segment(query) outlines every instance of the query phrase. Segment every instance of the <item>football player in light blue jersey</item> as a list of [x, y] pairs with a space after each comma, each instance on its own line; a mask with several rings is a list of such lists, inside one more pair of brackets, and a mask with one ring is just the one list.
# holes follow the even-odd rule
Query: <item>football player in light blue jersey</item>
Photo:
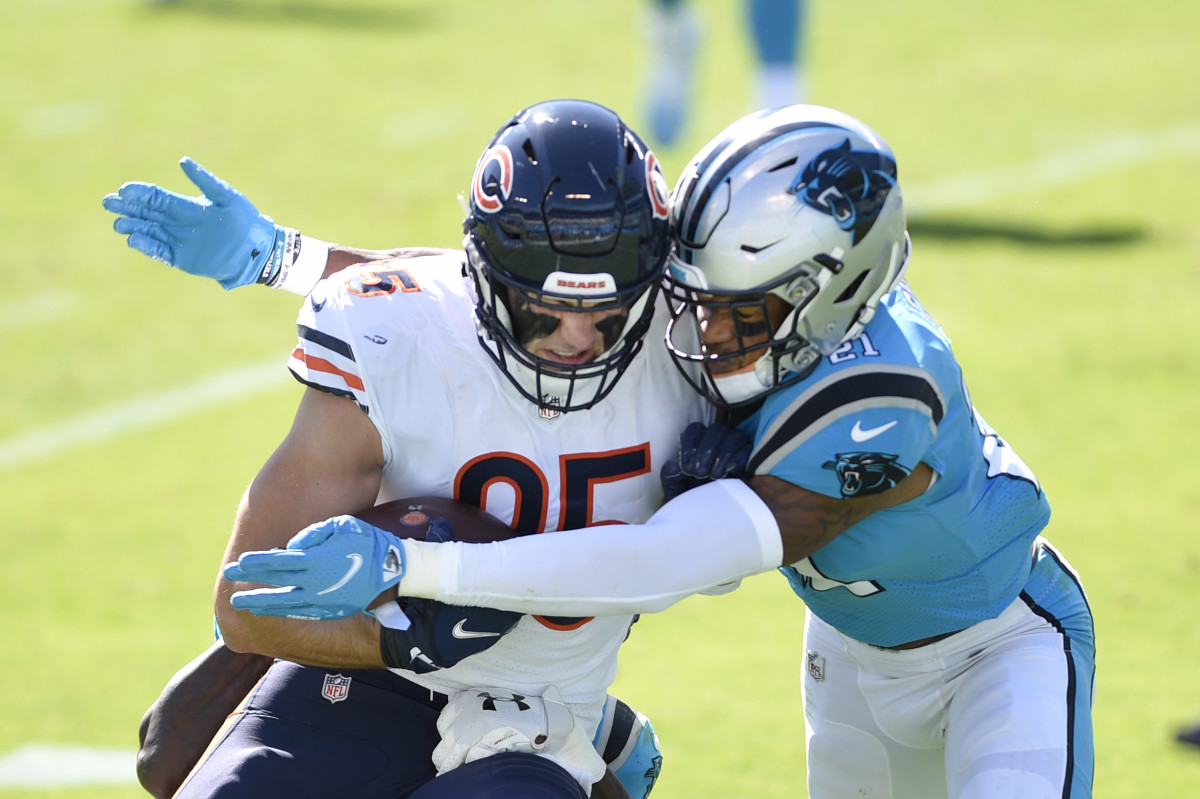
[[[696, 389], [726, 410], [732, 427], [694, 425], [683, 434], [680, 456], [661, 471], [668, 495], [677, 495], [644, 524], [556, 533], [490, 544], [404, 542], [405, 570], [396, 593], [536, 613], [597, 615], [661, 610], [685, 596], [779, 566], [807, 607], [803, 677], [810, 797], [1087, 797], [1093, 781], [1094, 624], [1078, 576], [1042, 536], [1051, 510], [1037, 477], [973, 407], [948, 339], [902, 281], [911, 256], [894, 154], [875, 132], [846, 114], [814, 106], [794, 106], [747, 116], [718, 135], [688, 166], [671, 196], [676, 242], [668, 276], [674, 319], [665, 336], [677, 363]], [[297, 612], [258, 590], [234, 599], [259, 614]], [[323, 549], [291, 545], [321, 566]], [[360, 529], [363, 547], [376, 546], [381, 534]], [[328, 600], [313, 598], [314, 614]]]
[[757, 442], [749, 467], [755, 474], [769, 474], [828, 496], [855, 497], [885, 491], [925, 462], [938, 474], [962, 476], [935, 484], [917, 501], [870, 515], [816, 553], [782, 569], [796, 592], [820, 617], [851, 637], [885, 647], [953, 631], [1001, 614], [1028, 577], [1031, 543], [1050, 517], [1050, 507], [1034, 476], [973, 409], [947, 338], [917, 302], [905, 282], [883, 297], [868, 330], [829, 357], [820, 359], [806, 380], [787, 381], [740, 427]]
[[[921, 496], [867, 515], [781, 570], [808, 609], [804, 682], [811, 797], [861, 795], [983, 797], [1090, 796], [1093, 766], [1090, 714], [1094, 671], [1094, 639], [1091, 615], [1078, 578], [1042, 537], [1051, 509], [1035, 475], [974, 408], [948, 338], [902, 280], [911, 254], [894, 156], [882, 138], [856, 120], [828, 109], [799, 106], [780, 112], [754, 115], [724, 131], [693, 161], [673, 197], [678, 242], [669, 277], [680, 312], [668, 340], [692, 322], [704, 339], [700, 348], [669, 344], [679, 359], [700, 368], [697, 389], [730, 411], [754, 446], [746, 469], [752, 484], [771, 478], [821, 497], [850, 500], [886, 495], [906, 478], [932, 472]], [[788, 504], [765, 497], [784, 528]]]

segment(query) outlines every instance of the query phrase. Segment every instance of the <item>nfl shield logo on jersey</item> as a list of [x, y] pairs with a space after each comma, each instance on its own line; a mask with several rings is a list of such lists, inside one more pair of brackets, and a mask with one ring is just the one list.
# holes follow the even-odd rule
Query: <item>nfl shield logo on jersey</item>
[[352, 678], [337, 674], [326, 674], [322, 686], [322, 696], [333, 704], [344, 700], [348, 697], [349, 686]]
[[562, 398], [547, 394], [542, 396], [542, 402], [539, 408], [539, 416], [543, 419], [549, 421], [558, 417], [562, 414], [556, 408], [562, 405]]
[[825, 677], [825, 659], [814, 651], [807, 651], [806, 654], [808, 671], [815, 681], [823, 681]]

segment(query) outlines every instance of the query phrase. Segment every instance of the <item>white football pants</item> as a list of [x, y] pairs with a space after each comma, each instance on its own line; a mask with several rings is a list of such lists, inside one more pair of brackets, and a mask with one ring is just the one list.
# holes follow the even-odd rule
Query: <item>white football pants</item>
[[1091, 723], [1094, 665], [1094, 640], [1091, 617], [1080, 584], [1068, 565], [1045, 542], [1039, 542], [1036, 563], [1025, 591], [998, 618], [984, 621], [941, 641], [911, 650], [884, 650], [847, 638], [809, 612], [806, 621], [806, 659], [803, 685], [807, 735], [809, 799], [851, 798], [900, 799], [1040, 799], [1074, 799], [1091, 796], [1093, 753]]

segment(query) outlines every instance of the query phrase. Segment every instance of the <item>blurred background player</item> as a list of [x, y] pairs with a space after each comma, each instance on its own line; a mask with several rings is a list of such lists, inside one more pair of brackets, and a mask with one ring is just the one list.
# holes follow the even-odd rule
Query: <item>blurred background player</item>
[[[236, 560], [243, 550], [284, 545], [303, 525], [400, 496], [455, 496], [531, 532], [608, 520], [631, 522], [650, 515], [661, 496], [654, 470], [674, 454], [682, 427], [709, 414], [704, 403], [672, 370], [661, 347], [643, 348], [644, 335], [660, 339], [666, 319], [659, 288], [669, 244], [666, 184], [651, 152], [613, 112], [591, 103], [561, 100], [530, 107], [502, 127], [478, 162], [469, 194], [464, 251], [405, 251], [399, 260], [362, 264], [321, 285], [300, 310], [300, 341], [288, 366], [307, 387], [291, 431], [244, 496], [225, 560]], [[520, 619], [487, 650], [434, 670], [419, 668], [401, 636], [364, 615], [320, 623], [297, 618], [269, 620], [234, 611], [227, 600], [238, 585], [220, 580], [215, 612], [229, 647], [279, 657], [178, 795], [259, 796], [285, 788], [290, 795], [465, 797], [485, 789], [516, 796], [580, 796], [604, 771], [598, 745], [618, 650], [634, 617]], [[213, 198], [188, 198], [145, 184], [128, 184], [104, 200], [132, 247], [231, 288], [258, 282], [307, 294], [334, 253], [326, 245], [276, 225], [192, 161], [184, 169]], [[399, 574], [385, 550], [348, 572], [341, 557], [324, 597], [369, 594]], [[516, 715], [536, 704], [546, 714], [541, 733], [495, 725], [497, 710]], [[496, 733], [522, 748], [474, 761], [470, 753], [498, 745]], [[513, 692], [509, 700], [476, 702], [490, 684]], [[230, 239], [209, 235], [232, 221], [245, 226]], [[648, 791], [658, 764], [651, 764], [637, 797]], [[350, 677], [349, 698], [329, 699]], [[532, 746], [542, 757], [519, 757]]]
[[[651, 43], [646, 80], [646, 110], [650, 134], [655, 141], [667, 146], [675, 145], [688, 124], [693, 102], [698, 62], [707, 52], [701, 49], [704, 25], [688, 0], [652, 0], [647, 16], [647, 37]], [[745, 20], [753, 45], [755, 64], [751, 96], [755, 108], [770, 108], [804, 102], [807, 96], [803, 63], [805, 0], [746, 0], [744, 6]]]

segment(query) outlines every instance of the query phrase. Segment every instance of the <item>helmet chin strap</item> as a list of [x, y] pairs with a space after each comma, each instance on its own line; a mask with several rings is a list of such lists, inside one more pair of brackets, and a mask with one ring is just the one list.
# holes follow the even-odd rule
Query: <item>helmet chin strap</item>
[[712, 377], [715, 386], [721, 397], [731, 405], [749, 400], [765, 392], [770, 386], [763, 381], [759, 376], [756, 368], [739, 373], [730, 375]]

